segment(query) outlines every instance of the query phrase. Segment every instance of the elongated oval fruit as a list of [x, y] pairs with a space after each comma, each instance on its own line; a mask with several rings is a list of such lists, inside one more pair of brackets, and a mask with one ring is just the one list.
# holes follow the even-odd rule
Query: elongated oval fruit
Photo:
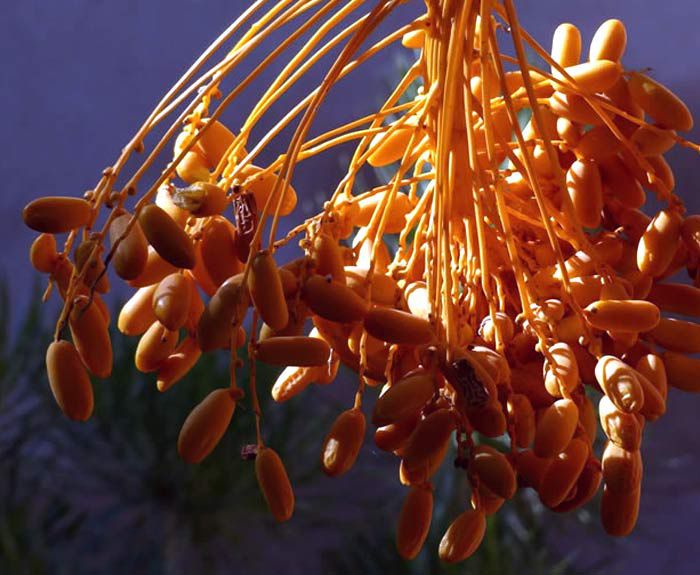
[[113, 362], [112, 348], [107, 323], [97, 304], [89, 301], [88, 296], [78, 296], [75, 301], [69, 317], [69, 325], [75, 346], [81, 358], [90, 372], [98, 378], [107, 378], [111, 374]]
[[504, 434], [507, 430], [507, 420], [502, 408], [500, 402], [493, 400], [482, 408], [470, 410], [468, 416], [470, 422], [474, 429], [486, 437], [495, 438]]
[[374, 441], [376, 446], [383, 451], [392, 452], [399, 450], [404, 446], [418, 422], [418, 415], [390, 424], [378, 427], [374, 434]]
[[622, 411], [629, 413], [639, 411], [644, 403], [644, 392], [632, 368], [614, 356], [602, 356], [596, 364], [595, 371], [596, 379], [602, 390], [610, 399], [615, 406]]
[[197, 325], [197, 340], [203, 352], [211, 351], [215, 349], [228, 347], [231, 340], [231, 334], [234, 326], [240, 326], [250, 303], [250, 298], [247, 286], [243, 284], [243, 274], [238, 274], [225, 281], [219, 288], [211, 299], [199, 318]]
[[625, 50], [627, 38], [626, 30], [624, 25], [619, 19], [610, 19], [603, 22], [596, 31], [591, 41], [589, 51], [589, 61], [605, 60], [619, 61]]
[[633, 71], [629, 78], [628, 84], [631, 95], [635, 102], [650, 116], [654, 119], [657, 124], [666, 128], [684, 131], [691, 130], [693, 126], [693, 119], [686, 105], [674, 94], [667, 88], [649, 77]]
[[508, 417], [513, 426], [514, 435], [512, 439], [519, 448], [528, 448], [534, 439], [536, 426], [534, 410], [527, 396], [523, 394], [513, 393], [508, 397], [507, 405]]
[[487, 515], [491, 515], [497, 512], [506, 500], [490, 491], [483, 483], [479, 483], [478, 488], [472, 491], [470, 499], [473, 508], [478, 509]]
[[146, 373], [158, 370], [168, 357], [174, 350], [178, 342], [178, 332], [169, 330], [159, 322], [155, 321], [141, 337], [137, 346], [134, 358], [135, 365], [138, 370]]
[[152, 247], [163, 259], [177, 268], [192, 269], [195, 264], [195, 254], [194, 245], [191, 239], [183, 229], [161, 208], [154, 204], [149, 204], [142, 209], [139, 215], [139, 222], [145, 236]]
[[[425, 484], [438, 470], [445, 458], [449, 447], [449, 440], [436, 449], [431, 456], [425, 459], [422, 463], [410, 468], [406, 465], [406, 461], [402, 459], [399, 468], [399, 479], [401, 484], [407, 486], [413, 486]], [[405, 447], [401, 449], [401, 454], [405, 452]]]
[[527, 449], [519, 452], [515, 452], [512, 456], [515, 468], [517, 472], [519, 481], [525, 485], [538, 490], [543, 477], [547, 469], [551, 463], [551, 458], [541, 458], [536, 456], [532, 450]]
[[236, 246], [236, 230], [229, 220], [221, 216], [215, 216], [209, 220], [202, 230], [202, 236], [199, 246], [203, 266], [217, 289], [226, 279], [243, 271], [243, 264], [238, 258]]
[[156, 193], [155, 202], [156, 205], [164, 210], [177, 223], [183, 228], [190, 216], [189, 212], [179, 207], [173, 202], [172, 195], [174, 191], [174, 187], [169, 184], [163, 184], [158, 189]]
[[[402, 293], [396, 281], [390, 276], [375, 271], [372, 275], [369, 284], [371, 287], [371, 302], [377, 304], [382, 305], [393, 306], [402, 301]], [[368, 293], [368, 287], [367, 278], [369, 271], [367, 268], [362, 268], [354, 266], [345, 266], [345, 276], [348, 287], [352, 288], [361, 298], [367, 299]]]
[[402, 558], [409, 560], [415, 558], [421, 550], [428, 534], [432, 517], [433, 505], [433, 493], [429, 484], [411, 487], [404, 500], [399, 517], [396, 538], [397, 549]]
[[[618, 199], [624, 207], [631, 210], [635, 210], [643, 206], [646, 200], [646, 195], [640, 183], [629, 170], [619, 156], [616, 155], [605, 159], [600, 163], [600, 170], [604, 192]], [[625, 222], [617, 222], [622, 226]]]
[[[638, 413], [646, 419], [653, 422], [666, 413], [666, 401], [662, 394], [648, 378], [635, 369], [635, 374], [644, 394], [644, 402]], [[657, 372], [649, 375], [657, 377], [662, 376]], [[665, 372], [663, 376], [665, 379]]]
[[185, 188], [176, 188], [171, 197], [174, 204], [181, 209], [185, 210], [195, 217], [199, 218], [213, 216], [222, 213], [229, 203], [226, 193], [223, 189], [214, 184], [203, 181], [199, 181], [191, 184]]
[[81, 421], [87, 420], [92, 414], [94, 403], [92, 386], [88, 374], [74, 345], [65, 340], [51, 342], [47, 350], [46, 357], [46, 365], [50, 388], [57, 403], [66, 416], [72, 420]]
[[542, 363], [538, 361], [532, 361], [521, 367], [513, 368], [511, 372], [511, 385], [514, 392], [527, 395], [531, 403], [535, 409], [550, 406], [553, 399], [544, 386], [542, 374]]
[[420, 369], [406, 375], [406, 376], [398, 381], [379, 397], [374, 408], [371, 420], [374, 425], [378, 427], [396, 423], [418, 414], [423, 407], [436, 392], [434, 376], [426, 370]]
[[[636, 369], [638, 373], [645, 377], [658, 392], [662, 401], [665, 402], [667, 397], [667, 389], [668, 381], [665, 366], [663, 360], [657, 355], [649, 353], [643, 356], [639, 359], [636, 365]], [[646, 401], [646, 389], [645, 391], [645, 403]]]
[[603, 201], [602, 182], [597, 163], [591, 159], [575, 160], [569, 168], [566, 175], [567, 189], [573, 204], [574, 210], [581, 225], [588, 228], [597, 228], [600, 223]]
[[[191, 285], [191, 292], [187, 318], [184, 327], [188, 332], [190, 334], [194, 334], [200, 318], [205, 308], [204, 303], [197, 287], [193, 282]], [[191, 274], [187, 274], [194, 283], [195, 281]]]
[[54, 269], [58, 256], [55, 237], [51, 234], [47, 233], [42, 233], [34, 240], [30, 249], [30, 260], [33, 267], [39, 271], [45, 273], [51, 273]]
[[434, 338], [431, 324], [426, 320], [415, 316], [408, 312], [389, 308], [375, 307], [368, 311], [364, 319], [364, 326], [368, 333], [378, 339], [391, 343], [407, 345], [424, 345], [430, 343]]
[[285, 336], [281, 337], [271, 337], [259, 342], [256, 351], [256, 359], [273, 365], [296, 366], [304, 367], [313, 366], [321, 366], [327, 363], [330, 357], [330, 348], [327, 342], [321, 338], [302, 336]]
[[270, 511], [278, 523], [290, 519], [293, 513], [295, 500], [293, 491], [283, 464], [277, 453], [271, 448], [262, 446], [258, 452], [255, 461], [255, 470], [258, 483]]
[[127, 283], [132, 287], [139, 288], [156, 284], [168, 275], [177, 272], [178, 268], [169, 263], [158, 254], [152, 246], [148, 246], [146, 253], [147, 256], [145, 265], [140, 273], [134, 278]]
[[658, 277], [664, 273], [673, 259], [680, 237], [682, 218], [678, 213], [662, 209], [652, 220], [640, 239], [637, 254], [637, 263], [640, 271], [652, 277]]
[[[565, 71], [573, 78], [575, 87], [582, 92], [590, 93], [603, 92], [612, 87], [619, 80], [622, 69], [619, 62], [602, 59], [603, 60], [592, 61], [565, 67]], [[566, 86], [562, 86], [553, 81], [553, 88], [558, 89], [564, 92], [568, 90]], [[564, 80], [565, 84], [568, 84], [568, 80]]]
[[667, 130], [656, 127], [640, 126], [633, 134], [631, 140], [641, 155], [646, 156], [655, 156], [663, 154], [669, 150], [676, 142], [676, 132], [673, 130]]
[[[124, 280], [132, 280], [138, 277], [145, 269], [148, 258], [148, 243], [137, 219], [133, 224], [126, 236], [122, 238], [114, 253], [112, 264], [116, 274]], [[110, 241], [112, 246], [123, 236], [132, 217], [130, 213], [123, 213], [112, 220], [109, 230]]]
[[193, 290], [196, 289], [190, 277], [180, 273], [175, 273], [168, 276], [161, 281], [154, 292], [152, 302], [154, 314], [161, 324], [171, 331], [175, 331], [183, 327], [187, 319]]
[[[652, 190], [661, 193], [664, 188], [667, 193], [673, 191], [675, 187], [675, 177], [673, 171], [668, 163], [662, 155], [649, 155], [646, 159], [652, 168], [649, 173], [642, 173], [638, 176], [641, 182]], [[646, 184], [648, 174], [653, 175], [653, 182]], [[635, 161], [630, 158], [628, 161], [631, 162]]]
[[177, 447], [179, 455], [185, 462], [193, 464], [200, 462], [211, 453], [221, 439], [229, 425], [235, 409], [236, 403], [228, 388], [213, 390], [190, 412], [181, 429], [178, 439]]
[[599, 162], [610, 161], [617, 153], [621, 151], [623, 146], [621, 141], [617, 137], [606, 125], [593, 127], [582, 135], [575, 149], [575, 153], [578, 158], [582, 158], [591, 161]]
[[607, 437], [615, 444], [629, 451], [640, 450], [642, 435], [642, 424], [636, 414], [626, 413], [618, 410], [607, 396], [603, 396], [600, 401], [599, 406], [599, 413], [601, 426]]
[[423, 319], [428, 320], [430, 315], [431, 306], [428, 295], [427, 287], [426, 283], [422, 281], [418, 281], [409, 284], [405, 287], [404, 291], [408, 308], [412, 314]]
[[253, 303], [260, 314], [262, 320], [274, 330], [279, 330], [287, 326], [289, 315], [281, 279], [273, 257], [266, 249], [254, 255], [248, 277], [248, 286]]
[[472, 452], [469, 468], [479, 477], [479, 481], [485, 485], [491, 492], [500, 497], [506, 499], [510, 499], [515, 493], [517, 486], [515, 472], [506, 457], [495, 449], [487, 445], [479, 445]]
[[576, 482], [563, 501], [559, 504], [551, 508], [554, 511], [560, 513], [572, 511], [579, 508], [592, 499], [598, 490], [602, 479], [602, 475], [599, 462], [590, 457], [586, 462]]
[[601, 522], [607, 534], [615, 536], [624, 536], [629, 534], [633, 530], [637, 520], [639, 511], [639, 505], [641, 492], [641, 488], [628, 492], [616, 492], [610, 489], [606, 485], [603, 491], [600, 510]]
[[646, 332], [653, 329], [660, 322], [660, 313], [657, 306], [645, 300], [621, 300], [607, 299], [594, 302], [585, 308], [585, 317], [589, 324], [597, 329], [621, 332]]
[[669, 318], [661, 318], [657, 326], [648, 333], [655, 343], [671, 351], [685, 353], [700, 353], [700, 324], [686, 321]]
[[483, 512], [475, 510], [467, 510], [460, 514], [447, 529], [439, 545], [439, 555], [440, 559], [450, 564], [459, 562], [466, 559], [474, 553], [481, 543], [485, 534], [486, 526], [486, 517]]
[[589, 447], [582, 439], [573, 438], [566, 448], [553, 459], [547, 468], [542, 478], [538, 489], [538, 493], [543, 503], [550, 508], [555, 507], [562, 503], [577, 481], [583, 469], [589, 454]]
[[122, 307], [118, 317], [117, 324], [119, 331], [125, 335], [134, 336], [143, 334], [152, 324], [157, 319], [153, 310], [152, 299], [158, 284], [152, 285], [138, 289], [132, 296]]
[[579, 126], [573, 122], [565, 118], [558, 118], [556, 126], [558, 135], [566, 144], [570, 148], [576, 147], [581, 138], [581, 131]]
[[[207, 127], [202, 129], [199, 140], [195, 146], [195, 150], [201, 153], [205, 159], [209, 169], [214, 170], [224, 157], [235, 138], [235, 134], [228, 129], [224, 124], [217, 120], [212, 121], [209, 117], [201, 120], [208, 123]], [[247, 155], [242, 146], [239, 150], [243, 156]]]
[[571, 282], [572, 295], [574, 299], [580, 306], [584, 307], [596, 300], [599, 299], [601, 288], [601, 280], [600, 276], [582, 276], [584, 277], [572, 278]]
[[337, 243], [332, 237], [325, 233], [320, 233], [314, 238], [312, 250], [312, 256], [316, 267], [315, 272], [320, 275], [324, 276], [329, 275], [336, 281], [340, 283], [346, 283], [346, 277], [343, 256]]
[[30, 228], [41, 233], [64, 233], [88, 225], [92, 216], [92, 208], [89, 202], [81, 198], [54, 196], [49, 196], [36, 199], [25, 206], [23, 213], [24, 223]]
[[[398, 192], [395, 196], [391, 204], [388, 208], [387, 220], [385, 224], [384, 233], [398, 233], [403, 229], [406, 223], [406, 215], [411, 211], [412, 207], [409, 197], [405, 194]], [[370, 222], [374, 213], [380, 206], [386, 194], [391, 193], [388, 191], [377, 193], [367, 197], [361, 197], [357, 202], [359, 209], [354, 225], [362, 227], [367, 226]]]
[[603, 478], [608, 489], [614, 492], [631, 492], [640, 488], [641, 484], [643, 469], [641, 451], [637, 450], [631, 451], [624, 448], [609, 440], [606, 446], [601, 460], [602, 464]]
[[369, 304], [363, 299], [351, 288], [333, 280], [319, 275], [312, 275], [306, 281], [302, 289], [302, 297], [313, 313], [329, 321], [344, 323], [359, 321], [365, 317]]
[[102, 316], [106, 325], [109, 327], [111, 320], [111, 315], [109, 309], [107, 305], [97, 292], [93, 296], [93, 302], [97, 305], [98, 309]]
[[599, 299], [602, 300], [629, 300], [631, 295], [628, 286], [619, 281], [611, 281], [613, 282], [603, 284]]
[[497, 332], [502, 339], [504, 345], [509, 344], [514, 335], [514, 327], [512, 319], [506, 313], [500, 312], [496, 312], [493, 317], [489, 314], [484, 317], [481, 322], [478, 331], [479, 336], [489, 345], [496, 347], [497, 337]]
[[199, 236], [200, 241], [195, 241], [194, 246], [195, 264], [191, 270], [186, 270], [188, 275], [191, 277], [206, 295], [211, 296], [216, 292], [217, 286], [210, 275], [209, 270], [205, 267], [202, 256], [202, 245], [201, 236]]
[[580, 124], [597, 126], [602, 124], [600, 118], [586, 101], [583, 97], [573, 94], [569, 94], [559, 91], [555, 91], [549, 99], [548, 102], [550, 108], [557, 116], [565, 118]]
[[700, 359], [691, 358], [679, 353], [667, 351], [662, 356], [665, 367], [668, 380], [668, 384], [675, 388], [688, 392], [696, 393], [700, 392]]
[[652, 287], [647, 297], [648, 301], [655, 304], [662, 311], [689, 316], [700, 317], [700, 289], [691, 285], [676, 283], [655, 283]]
[[157, 377], [157, 387], [159, 391], [163, 392], [170, 388], [187, 374], [194, 366], [201, 355], [201, 351], [195, 338], [191, 337], [186, 337], [177, 347], [172, 354], [167, 357], [159, 367]]
[[444, 456], [445, 447], [449, 442], [451, 436], [456, 427], [455, 415], [448, 409], [443, 408], [430, 413], [426, 418], [419, 422], [409, 439], [402, 454], [403, 460], [408, 471], [418, 470], [430, 464], [433, 459]]
[[355, 461], [363, 444], [366, 426], [365, 417], [360, 408], [354, 408], [341, 413], [338, 417], [324, 440], [321, 451], [321, 463], [324, 473], [332, 478], [344, 473], [350, 469]]
[[317, 378], [318, 370], [314, 367], [309, 367], [287, 366], [277, 378], [271, 390], [272, 398], [277, 402], [287, 401], [308, 387]]
[[101, 250], [97, 241], [88, 239], [80, 243], [76, 248], [74, 254], [75, 265], [77, 274], [83, 274], [83, 280], [84, 285], [90, 288], [94, 285], [95, 291], [103, 294], [108, 292], [110, 286], [108, 278], [105, 272], [104, 263], [100, 256]]
[[569, 394], [578, 384], [580, 379], [578, 365], [573, 351], [569, 344], [563, 342], [559, 342], [551, 346], [548, 351], [552, 358], [552, 363], [547, 358], [543, 366], [544, 374], [544, 383], [548, 393], [554, 397], [562, 397], [562, 390]]
[[[575, 277], [586, 276], [594, 273], [597, 262], [593, 259], [593, 255], [581, 250], [580, 250], [565, 260], [565, 267], [570, 278], [571, 277]], [[554, 280], [562, 280], [562, 273], [558, 265], [557, 265], [553, 275]]]
[[[561, 23], [555, 30], [552, 40], [551, 56], [554, 61], [564, 68], [578, 64], [581, 52], [581, 34], [577, 27], [569, 23]], [[560, 73], [552, 65], [552, 74], [560, 78]]]
[[[401, 126], [396, 127], [392, 124], [388, 126], [386, 131], [376, 134], [371, 141], [369, 145], [371, 152], [366, 161], [372, 166], [377, 167], [388, 165], [401, 159], [409, 143], [411, 136], [417, 125], [417, 117], [411, 116], [405, 120]], [[416, 144], [420, 141], [414, 138]]]
[[578, 421], [578, 409], [575, 403], [569, 399], [561, 399], [554, 402], [544, 413], [537, 423], [533, 448], [535, 455], [542, 458], [552, 457], [563, 451], [570, 442], [575, 432]]
[[[249, 164], [241, 172], [240, 177], [243, 181], [242, 188], [253, 195], [257, 209], [257, 213], [262, 213], [265, 206], [275, 187], [280, 176], [276, 173], [263, 170], [263, 168]], [[278, 196], [281, 192], [284, 194], [280, 208], [279, 216], [284, 216], [290, 214], [296, 206], [297, 202], [297, 195], [293, 187], [289, 185], [283, 180], [280, 185], [283, 191], [278, 191]], [[274, 215], [278, 200], [274, 199], [268, 209], [268, 215]]]
[[419, 29], [408, 32], [402, 36], [401, 42], [404, 47], [412, 49], [421, 49], [424, 44], [425, 31], [422, 29]]
[[[530, 79], [535, 89], [535, 93], [537, 97], [548, 98], [552, 92], [551, 83], [540, 73], [531, 67], [528, 71]], [[505, 80], [508, 93], [512, 95], [519, 90], [524, 93], [524, 83], [522, 71], [518, 70], [505, 72]]]
[[[176, 165], [176, 174], [183, 180], [188, 183], [193, 183], [199, 181], [207, 181], [210, 175], [208, 163], [203, 151], [199, 148], [197, 143], [190, 149]], [[182, 131], [175, 140], [173, 160], [175, 160], [182, 152], [186, 144], [190, 141], [193, 136], [191, 132]]]
[[54, 269], [51, 271], [50, 277], [55, 283], [59, 291], [61, 298], [65, 301], [74, 269], [74, 267], [70, 260], [64, 255], [59, 255], [55, 263]]

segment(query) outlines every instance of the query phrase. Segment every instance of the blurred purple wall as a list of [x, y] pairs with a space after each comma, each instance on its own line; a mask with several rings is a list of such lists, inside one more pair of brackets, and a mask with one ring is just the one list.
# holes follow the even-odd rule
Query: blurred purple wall
[[[4, 189], [0, 196], [3, 224], [0, 228], [0, 244], [3, 250], [0, 271], [11, 279], [11, 294], [18, 316], [29, 302], [29, 288], [38, 277], [29, 266], [27, 252], [34, 235], [21, 224], [20, 210], [30, 200], [43, 194], [77, 195], [97, 182], [101, 169], [111, 163], [167, 87], [184, 71], [191, 61], [249, 2], [238, 0], [170, 0], [166, 2], [146, 2], [135, 0], [24, 0], [4, 3], [0, 23], [0, 44], [6, 88], [0, 91], [0, 107], [5, 110], [0, 138], [0, 180]], [[620, 543], [620, 572], [689, 574], [698, 572], [692, 552], [700, 509], [700, 440], [695, 430], [700, 398], [671, 394], [668, 417], [648, 428], [645, 439], [645, 482], [640, 522], [634, 535]], [[625, 21], [630, 39], [623, 64], [630, 69], [653, 68], [655, 77], [672, 88], [700, 119], [700, 37], [696, 31], [700, 16], [700, 2], [671, 0], [661, 3], [648, 0], [584, 0], [566, 1], [519, 2], [521, 23], [548, 48], [555, 25], [568, 20], [580, 26], [586, 46], [599, 22], [615, 16]], [[332, 112], [341, 110], [346, 118], [369, 112], [379, 101], [366, 94], [385, 94], [391, 80], [382, 67], [392, 62], [396, 52], [388, 52], [376, 66], [366, 66], [362, 82], [346, 83], [341, 91], [334, 92], [325, 111], [325, 126], [333, 125]], [[697, 194], [699, 157], [686, 150], [676, 150], [668, 156], [677, 176], [677, 189], [693, 212], [700, 212], [700, 201]], [[317, 178], [295, 186], [315, 195], [327, 193]], [[688, 137], [700, 141], [698, 127]], [[405, 10], [420, 10], [422, 2]]]

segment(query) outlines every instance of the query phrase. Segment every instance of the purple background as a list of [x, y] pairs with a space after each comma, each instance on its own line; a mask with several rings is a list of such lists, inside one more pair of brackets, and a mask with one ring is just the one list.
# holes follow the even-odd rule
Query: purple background
[[[11, 295], [17, 316], [28, 305], [31, 287], [38, 277], [28, 263], [27, 252], [34, 235], [21, 224], [20, 211], [29, 200], [42, 195], [78, 195], [97, 182], [101, 169], [111, 163], [168, 86], [174, 82], [194, 58], [249, 3], [229, 0], [172, 0], [160, 2], [132, 0], [23, 0], [4, 3], [0, 27], [0, 44], [6, 88], [0, 92], [0, 106], [5, 110], [0, 138], [0, 180], [4, 188], [0, 201], [4, 221], [0, 229], [0, 245], [4, 246], [0, 272], [11, 279]], [[645, 478], [640, 521], [633, 536], [619, 542], [619, 572], [688, 574], [697, 572], [693, 551], [700, 508], [700, 439], [696, 431], [700, 398], [671, 393], [668, 416], [646, 429], [644, 446]], [[586, 46], [598, 24], [609, 17], [620, 17], [627, 25], [629, 41], [623, 63], [627, 69], [653, 68], [653, 76], [672, 88], [688, 105], [696, 118], [700, 118], [700, 39], [696, 30], [700, 15], [700, 2], [672, 0], [662, 3], [645, 0], [563, 2], [550, 0], [519, 3], [521, 23], [547, 48], [557, 23], [568, 20], [580, 26]], [[340, 121], [334, 114], [347, 119], [370, 111], [387, 91], [393, 77], [385, 72], [402, 49], [398, 48], [365, 67], [361, 81], [347, 82], [332, 94], [320, 126], [330, 126]], [[667, 156], [677, 175], [677, 190], [692, 212], [700, 212], [697, 190], [699, 158], [689, 150], [675, 150]], [[613, 544], [603, 539], [594, 517], [594, 526], [586, 537], [563, 535], [559, 542], [579, 548], [585, 566], [588, 552], [595, 554], [599, 544], [608, 547]], [[300, 170], [295, 186], [316, 197], [325, 193], [323, 173]], [[403, 9], [399, 22], [422, 8], [422, 1]], [[698, 128], [687, 137], [700, 141]], [[338, 166], [329, 164], [328, 174], [335, 174]]]

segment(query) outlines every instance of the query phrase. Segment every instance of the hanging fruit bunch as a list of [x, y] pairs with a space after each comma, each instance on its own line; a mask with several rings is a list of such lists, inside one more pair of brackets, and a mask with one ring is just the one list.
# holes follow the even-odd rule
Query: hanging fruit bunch
[[[671, 316], [700, 316], [700, 216], [686, 216], [663, 154], [676, 144], [698, 148], [677, 134], [692, 128], [692, 116], [680, 100], [650, 76], [622, 67], [627, 31], [618, 19], [602, 23], [583, 57], [580, 32], [572, 23], [558, 26], [548, 53], [519, 26], [512, 0], [426, 0], [426, 13], [368, 46], [371, 33], [402, 1], [382, 0], [361, 16], [351, 15], [364, 0], [317, 2], [282, 0], [263, 13], [258, 0], [224, 32], [162, 100], [114, 164], [83, 198], [43, 197], [24, 208], [25, 224], [40, 233], [31, 248], [31, 264], [48, 276], [65, 303], [46, 357], [49, 383], [60, 408], [73, 420], [89, 419], [94, 406], [90, 377], [109, 378], [112, 362], [108, 311], [100, 296], [109, 290], [108, 268], [135, 290], [116, 320], [121, 333], [140, 337], [134, 360], [138, 370], [155, 373], [158, 389], [164, 392], [187, 374], [202, 354], [227, 349], [231, 357], [230, 386], [213, 390], [184, 421], [177, 447], [184, 461], [198, 463], [216, 447], [244, 394], [236, 383], [238, 349], [246, 346], [251, 363], [250, 396], [256, 416], [257, 446], [247, 448], [265, 499], [277, 521], [291, 518], [295, 498], [281, 458], [265, 443], [254, 375], [256, 360], [285, 368], [271, 387], [273, 399], [283, 403], [312, 384], [331, 384], [341, 362], [359, 375], [353, 406], [339, 415], [321, 446], [321, 466], [330, 477], [349, 471], [362, 445], [367, 423], [360, 406], [368, 386], [382, 389], [371, 416], [376, 446], [399, 457], [399, 480], [409, 488], [398, 522], [397, 547], [404, 558], [417, 556], [432, 521], [433, 491], [430, 480], [456, 442], [456, 467], [471, 483], [471, 500], [446, 531], [438, 552], [447, 563], [465, 559], [480, 545], [487, 518], [520, 488], [533, 488], [546, 507], [562, 513], [589, 502], [603, 482], [601, 521], [608, 534], [627, 535], [637, 520], [642, 474], [641, 443], [644, 426], [664, 415], [667, 385], [692, 393], [700, 390], [700, 325]], [[308, 132], [329, 90], [382, 49], [399, 41], [419, 56], [378, 111], [310, 139]], [[296, 164], [354, 140], [355, 152], [320, 213], [278, 238], [278, 221], [293, 212], [298, 199], [292, 184]], [[220, 115], [265, 68], [299, 39], [304, 40], [234, 133], [219, 121]], [[337, 47], [339, 53], [322, 80], [257, 141], [250, 136], [262, 118], [322, 55]], [[293, 29], [245, 78], [236, 75], [239, 66], [268, 35], [285, 25]], [[145, 149], [148, 133], [182, 105], [186, 106], [133, 174], [123, 173], [128, 157]], [[286, 152], [265, 166], [256, 162], [262, 150], [290, 124], [296, 126]], [[174, 150], [171, 164], [135, 199], [147, 168], [163, 150]], [[358, 191], [357, 174], [367, 166], [391, 168], [387, 183]], [[275, 256], [278, 248], [297, 239], [300, 257], [283, 263]], [[238, 34], [223, 59], [202, 73], [201, 66]], [[593, 450], [598, 418], [608, 441], [600, 454]], [[653, 217], [642, 211], [650, 192], [663, 207]], [[536, 68], [525, 59], [526, 46], [547, 64]], [[685, 268], [694, 286], [669, 279]], [[502, 437], [502, 451], [479, 441]], [[235, 78], [234, 88], [221, 92], [224, 78]], [[239, 33], [254, 14], [257, 23]]]

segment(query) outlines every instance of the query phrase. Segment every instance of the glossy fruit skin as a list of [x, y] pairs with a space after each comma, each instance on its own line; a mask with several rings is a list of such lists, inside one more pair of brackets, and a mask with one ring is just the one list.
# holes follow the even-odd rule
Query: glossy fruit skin
[[71, 197], [48, 196], [36, 199], [29, 203], [23, 210], [23, 220], [28, 227], [41, 233], [65, 233], [84, 226], [88, 224], [92, 216], [92, 209], [90, 203], [83, 199]]
[[365, 417], [361, 410], [354, 408], [340, 414], [325, 439], [321, 451], [321, 463], [324, 473], [331, 477], [336, 477], [348, 471], [354, 463], [363, 444], [366, 427]]
[[161, 208], [154, 204], [149, 204], [143, 208], [139, 215], [139, 222], [148, 242], [164, 260], [177, 268], [192, 269], [195, 265], [195, 252], [193, 242], [184, 230]]
[[46, 358], [46, 366], [51, 390], [58, 405], [67, 417], [76, 421], [86, 421], [91, 416], [94, 405], [92, 386], [87, 372], [75, 347], [69, 341], [59, 340], [51, 343], [47, 349]]
[[76, 348], [87, 369], [98, 378], [108, 378], [112, 372], [113, 362], [113, 350], [106, 320], [96, 301], [90, 302], [88, 296], [78, 296], [75, 300], [69, 318], [69, 325], [72, 337]]
[[154, 314], [161, 324], [171, 331], [175, 331], [183, 327], [187, 319], [192, 295], [192, 290], [196, 289], [189, 277], [179, 273], [175, 273], [168, 276], [160, 282], [153, 295], [152, 303]]
[[[134, 280], [145, 270], [148, 259], [148, 242], [137, 219], [133, 224], [127, 235], [121, 240], [114, 253], [112, 260], [112, 265], [118, 276], [125, 280]], [[110, 241], [113, 247], [117, 241], [123, 234], [132, 218], [132, 214], [124, 213], [114, 218], [109, 229]]]
[[445, 533], [439, 545], [439, 557], [448, 564], [456, 563], [466, 559], [474, 553], [479, 546], [484, 536], [486, 528], [486, 517], [484, 513], [476, 510], [467, 510], [458, 516], [449, 527]]
[[259, 360], [269, 364], [289, 366], [290, 365], [302, 367], [321, 366], [327, 363], [330, 357], [331, 351], [327, 343], [321, 338], [302, 336], [269, 337], [258, 344], [256, 355]]
[[433, 508], [433, 497], [432, 488], [428, 485], [420, 485], [411, 488], [405, 497], [399, 517], [396, 538], [397, 549], [402, 558], [409, 560], [415, 558], [422, 548], [429, 531]]
[[52, 273], [58, 256], [55, 237], [51, 234], [43, 233], [36, 238], [32, 244], [30, 252], [30, 260], [34, 268], [43, 273]]
[[285, 327], [289, 320], [289, 313], [286, 302], [281, 278], [277, 267], [272, 255], [267, 250], [263, 250], [253, 256], [247, 283], [251, 298], [263, 321], [274, 330], [279, 330]]
[[228, 389], [218, 389], [211, 392], [190, 412], [181, 429], [177, 446], [180, 457], [187, 463], [199, 463], [213, 451], [228, 427], [234, 412], [236, 403]]
[[255, 471], [258, 482], [269, 509], [275, 519], [279, 522], [288, 521], [293, 513], [295, 501], [294, 494], [282, 461], [274, 450], [268, 447], [261, 447], [255, 459]]

